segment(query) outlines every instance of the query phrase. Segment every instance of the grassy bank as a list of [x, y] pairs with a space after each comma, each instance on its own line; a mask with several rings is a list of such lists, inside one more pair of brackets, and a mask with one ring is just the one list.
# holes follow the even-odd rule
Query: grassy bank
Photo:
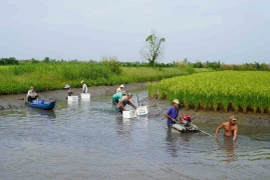
[[220, 72], [199, 73], [186, 76], [176, 77], [164, 80], [158, 83], [153, 83], [148, 86], [149, 95], [150, 97], [167, 99], [171, 101], [177, 97], [184, 105], [187, 109], [190, 108], [216, 111], [220, 110], [226, 112], [231, 108], [235, 113], [240, 112], [246, 113], [247, 111], [251, 111], [254, 113], [260, 112], [261, 113], [270, 113], [270, 72], [252, 71], [222, 71]]
[[161, 68], [139, 67], [122, 67], [118, 62], [110, 61], [96, 63], [88, 62], [53, 62], [47, 63], [43, 62], [37, 63], [19, 63], [19, 65], [9, 66], [0, 66], [0, 95], [7, 94], [26, 93], [32, 84], [37, 91], [43, 91], [61, 89], [67, 84], [74, 88], [77, 87], [81, 87], [80, 81], [84, 80], [88, 86], [109, 85], [126, 84], [136, 82], [143, 82], [154, 81], [181, 75], [193, 74], [194, 69], [190, 67], [177, 67]]

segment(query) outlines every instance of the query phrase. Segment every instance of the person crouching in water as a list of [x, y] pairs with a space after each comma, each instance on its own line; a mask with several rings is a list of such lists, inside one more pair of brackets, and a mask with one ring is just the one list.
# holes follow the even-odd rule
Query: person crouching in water
[[165, 115], [166, 118], [167, 116], [167, 122], [168, 128], [171, 128], [172, 125], [177, 123], [177, 120], [176, 120], [178, 116], [178, 114], [179, 108], [178, 110], [179, 103], [178, 99], [174, 99], [171, 107], [169, 107]]
[[[67, 84], [66, 84], [64, 88], [69, 90], [67, 92], [68, 96], [73, 96], [74, 94], [74, 93], [71, 87]], [[68, 98], [68, 97], [67, 96], [67, 98]]]
[[128, 95], [122, 97], [119, 101], [117, 105], [117, 111], [119, 115], [119, 113], [122, 114], [122, 112], [126, 110], [125, 107], [127, 104], [128, 104], [134, 108], [135, 109], [137, 108], [134, 104], [130, 102], [130, 98], [131, 99], [133, 95], [130, 93], [126, 94]]
[[39, 96], [35, 91], [33, 86], [31, 86], [31, 87], [27, 94], [27, 98], [28, 102], [31, 102], [39, 97]]
[[112, 96], [112, 103], [115, 107], [121, 99], [122, 97], [126, 95], [126, 92], [124, 91], [116, 93]]

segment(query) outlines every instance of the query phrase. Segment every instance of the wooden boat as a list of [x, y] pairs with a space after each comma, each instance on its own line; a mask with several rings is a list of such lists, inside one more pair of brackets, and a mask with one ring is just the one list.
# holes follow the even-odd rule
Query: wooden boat
[[43, 100], [35, 100], [31, 102], [25, 102], [27, 106], [38, 108], [46, 110], [52, 110], [55, 106], [55, 101], [46, 102]]

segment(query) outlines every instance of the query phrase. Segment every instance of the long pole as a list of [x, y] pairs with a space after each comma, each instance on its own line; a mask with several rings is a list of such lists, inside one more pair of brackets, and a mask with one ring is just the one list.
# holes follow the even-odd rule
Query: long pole
[[136, 94], [137, 98], [137, 103], [139, 107], [140, 105], [140, 103], [138, 93]]
[[213, 136], [201, 130], [199, 131], [209, 136]]

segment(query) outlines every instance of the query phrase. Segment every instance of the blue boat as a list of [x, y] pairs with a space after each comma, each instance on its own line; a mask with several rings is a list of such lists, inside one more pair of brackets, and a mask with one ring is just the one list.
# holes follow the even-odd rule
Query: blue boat
[[52, 110], [55, 106], [55, 101], [46, 102], [43, 100], [34, 100], [31, 102], [25, 102], [28, 106], [33, 107], [34, 107], [46, 110]]

